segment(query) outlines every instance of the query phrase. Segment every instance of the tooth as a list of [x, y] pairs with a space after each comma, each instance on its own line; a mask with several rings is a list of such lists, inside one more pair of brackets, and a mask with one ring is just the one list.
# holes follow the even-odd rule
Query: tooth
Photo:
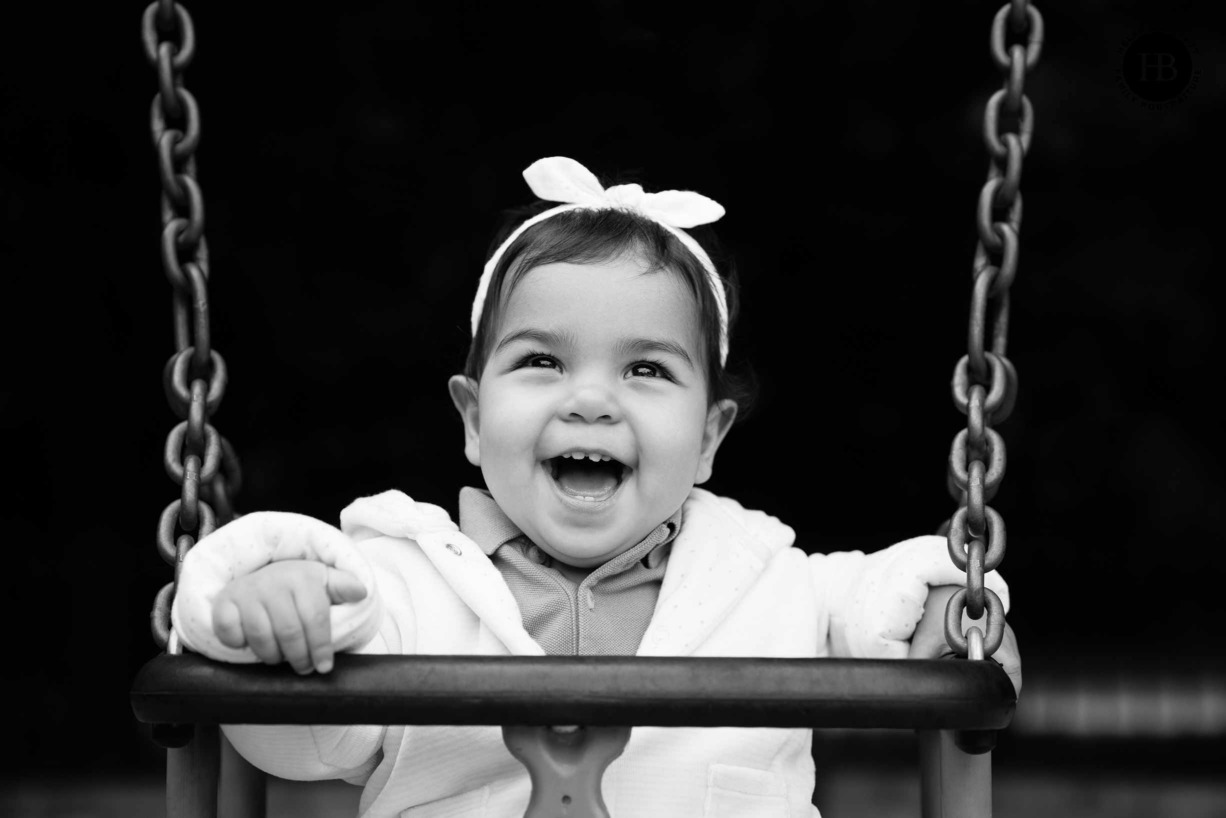
[[599, 454], [587, 454], [588, 459], [594, 462], [600, 462], [601, 458]]

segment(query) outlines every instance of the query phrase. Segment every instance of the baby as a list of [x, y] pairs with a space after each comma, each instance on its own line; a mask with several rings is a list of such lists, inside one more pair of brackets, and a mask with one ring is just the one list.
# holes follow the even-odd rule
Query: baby
[[[341, 530], [299, 514], [250, 513], [202, 540], [185, 559], [172, 614], [176, 634], [189, 648], [223, 661], [288, 663], [299, 673], [330, 671], [334, 652], [443, 654], [933, 658], [944, 653], [944, 602], [964, 581], [940, 536], [919, 537], [870, 554], [855, 552], [809, 555], [793, 547], [794, 531], [773, 517], [695, 487], [711, 477], [717, 451], [736, 418], [743, 393], [725, 367], [735, 314], [735, 291], [689, 228], [712, 223], [724, 214], [717, 202], [686, 190], [647, 194], [636, 184], [608, 188], [574, 160], [554, 156], [532, 164], [523, 174], [542, 203], [495, 247], [481, 277], [472, 314], [473, 337], [465, 372], [450, 379], [450, 393], [463, 422], [465, 456], [481, 470], [487, 488], [460, 491], [458, 527], [445, 511], [393, 491], [356, 501], [341, 513]], [[231, 725], [224, 732], [245, 758], [273, 775], [300, 780], [340, 778], [363, 786], [362, 816], [519, 816], [531, 795], [527, 771], [506, 749], [498, 727]], [[699, 729], [639, 727], [604, 776], [603, 798], [614, 816], [816, 816], [810, 729]], [[1020, 688], [1017, 646], [1009, 630], [997, 655]], [[994, 571], [985, 581], [1008, 605], [1007, 587]]]

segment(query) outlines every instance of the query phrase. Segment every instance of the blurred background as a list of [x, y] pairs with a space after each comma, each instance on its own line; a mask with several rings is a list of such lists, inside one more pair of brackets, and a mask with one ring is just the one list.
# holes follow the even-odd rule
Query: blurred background
[[[935, 529], [954, 509], [944, 484], [949, 442], [965, 421], [950, 402], [950, 372], [965, 351], [976, 201], [989, 164], [981, 133], [984, 104], [1001, 81], [987, 48], [996, 2], [667, 4], [588, 0], [559, 4], [369, 2], [341, 5], [190, 3], [199, 44], [184, 81], [202, 108], [198, 177], [206, 202], [213, 342], [228, 364], [231, 385], [213, 423], [238, 451], [244, 475], [238, 510], [293, 510], [332, 521], [352, 498], [394, 487], [454, 511], [459, 487], [481, 483], [461, 454], [461, 428], [443, 385], [464, 361], [472, 294], [499, 211], [530, 200], [519, 171], [543, 155], [571, 155], [599, 174], [700, 191], [727, 206], [717, 231], [741, 271], [743, 314], [733, 356], [752, 363], [762, 399], [724, 444], [710, 488], [791, 523], [811, 550], [875, 549]], [[995, 752], [996, 814], [1226, 816], [1226, 665], [1223, 661], [1224, 431], [1216, 388], [1222, 374], [1220, 208], [1226, 41], [1201, 4], [1078, 1], [1039, 5], [1047, 26], [1043, 55], [1024, 86], [1035, 110], [1035, 139], [1024, 163], [1020, 271], [1013, 286], [1009, 354], [1021, 375], [1018, 407], [1003, 426], [1009, 468], [995, 501], [1010, 535], [1005, 564], [1026, 679], [1016, 718]], [[7, 478], [0, 507], [12, 640], [2, 666], [11, 729], [0, 768], [0, 813], [16, 816], [158, 816], [164, 754], [133, 719], [126, 694], [135, 671], [155, 653], [147, 612], [171, 572], [154, 550], [157, 517], [178, 492], [161, 467], [165, 435], [177, 422], [163, 395], [161, 368], [174, 349], [169, 286], [159, 264], [159, 184], [148, 116], [157, 81], [139, 42], [142, 2], [11, 5], [0, 38], [0, 254], [5, 362], [0, 401]], [[817, 802], [826, 815], [919, 815], [912, 735], [819, 733]], [[270, 815], [350, 814], [358, 792], [346, 785], [272, 786]], [[1135, 37], [1148, 33], [1155, 62], [1150, 84], [1137, 83]]]

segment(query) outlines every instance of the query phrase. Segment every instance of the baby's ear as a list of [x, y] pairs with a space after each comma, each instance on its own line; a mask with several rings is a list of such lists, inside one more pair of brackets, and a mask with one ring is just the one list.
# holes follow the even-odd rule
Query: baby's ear
[[470, 463], [480, 467], [478, 383], [463, 375], [453, 375], [448, 382], [448, 387], [453, 402], [463, 421], [465, 437], [465, 454]]
[[702, 442], [702, 447], [695, 477], [695, 484], [702, 484], [711, 477], [716, 451], [735, 420], [738, 409], [737, 403], [729, 398], [713, 404], [708, 411]]

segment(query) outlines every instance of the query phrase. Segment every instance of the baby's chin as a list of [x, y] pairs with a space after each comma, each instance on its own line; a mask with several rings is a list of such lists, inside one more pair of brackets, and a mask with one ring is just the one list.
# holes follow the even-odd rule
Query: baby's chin
[[576, 541], [572, 538], [560, 544], [545, 536], [537, 537], [529, 536], [534, 543], [554, 559], [576, 568], [596, 568], [614, 559], [632, 548], [643, 537], [627, 542], [612, 542], [593, 537], [589, 542]]
[[554, 559], [576, 568], [596, 568], [614, 559], [629, 550], [633, 546], [618, 547], [603, 549], [593, 549], [577, 550], [573, 548], [562, 549], [547, 543], [538, 542], [537, 545]]

